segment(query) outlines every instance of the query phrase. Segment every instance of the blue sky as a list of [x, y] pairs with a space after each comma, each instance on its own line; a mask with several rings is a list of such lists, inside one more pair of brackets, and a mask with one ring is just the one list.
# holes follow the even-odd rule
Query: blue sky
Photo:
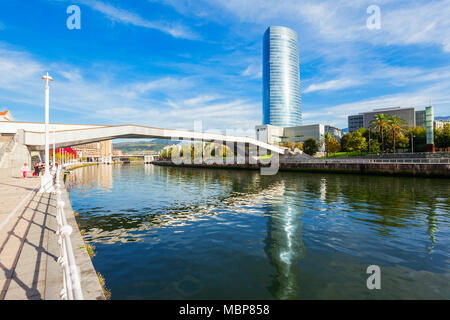
[[[51, 121], [65, 123], [118, 124], [138, 124], [158, 127], [193, 129], [195, 120], [201, 120], [203, 129], [254, 136], [254, 126], [262, 122], [262, 36], [268, 25], [284, 25], [298, 32], [299, 43], [303, 120], [305, 124], [316, 123], [332, 124], [342, 128], [347, 127], [347, 115], [382, 107], [412, 106], [422, 110], [432, 98], [436, 116], [450, 116], [450, 0], [432, 1], [362, 1], [328, 1], [189, 0], [126, 0], [105, 1], [26, 0], [20, 1], [2, 1], [0, 9], [0, 110], [9, 109], [17, 121], [43, 121], [44, 86], [41, 76], [48, 71], [55, 81], [51, 85]], [[81, 30], [70, 30], [66, 27], [67, 7], [74, 4], [81, 8]], [[366, 11], [370, 5], [380, 6], [381, 29], [367, 29], [366, 21], [370, 15]]]

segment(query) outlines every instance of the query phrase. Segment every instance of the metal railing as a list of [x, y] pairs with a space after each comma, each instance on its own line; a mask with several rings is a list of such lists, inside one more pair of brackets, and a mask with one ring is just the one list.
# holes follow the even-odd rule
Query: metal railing
[[57, 231], [58, 239], [58, 243], [60, 246], [60, 256], [57, 261], [61, 264], [63, 272], [63, 287], [60, 293], [61, 299], [66, 300], [84, 300], [81, 288], [79, 269], [76, 264], [70, 237], [73, 230], [71, 226], [67, 222], [64, 209], [65, 204], [61, 197], [61, 183], [60, 185], [61, 177], [61, 167], [58, 167], [55, 174], [56, 175], [55, 180], [56, 200], [57, 202], [56, 207], [57, 211], [56, 215], [58, 226]]
[[365, 159], [361, 158], [349, 159], [335, 159], [331, 158], [325, 159], [312, 159], [310, 160], [304, 159], [286, 158], [281, 161], [281, 163], [338, 163], [361, 164], [422, 164], [450, 164], [450, 158], [423, 158], [401, 159]]

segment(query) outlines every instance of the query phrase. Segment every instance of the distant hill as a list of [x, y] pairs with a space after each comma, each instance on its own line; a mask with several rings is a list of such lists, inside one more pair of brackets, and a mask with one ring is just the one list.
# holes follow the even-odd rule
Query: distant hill
[[439, 120], [450, 121], [450, 116], [439, 116], [434, 118], [436, 119], [434, 120]]
[[177, 144], [181, 142], [176, 141], [161, 139], [153, 139], [155, 140], [139, 141], [127, 142], [113, 143], [113, 149], [122, 151], [124, 154], [128, 153], [132, 153], [139, 154], [144, 152], [146, 153], [150, 151], [158, 152], [168, 145]]

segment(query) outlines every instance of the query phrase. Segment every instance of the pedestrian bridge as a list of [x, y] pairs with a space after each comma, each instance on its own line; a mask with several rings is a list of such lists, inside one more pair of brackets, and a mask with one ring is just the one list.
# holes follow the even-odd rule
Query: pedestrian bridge
[[[218, 142], [232, 146], [234, 145], [256, 147], [267, 150], [271, 153], [284, 154], [284, 148], [268, 144], [251, 137], [226, 135], [213, 133], [183, 130], [159, 128], [135, 125], [121, 125], [111, 126], [89, 125], [63, 124], [49, 124], [49, 145], [55, 144], [56, 148], [68, 147], [95, 142], [120, 138], [154, 138], [174, 140], [185, 140], [209, 142]], [[42, 151], [45, 147], [45, 125], [42, 123], [20, 122], [0, 122], [0, 134], [14, 134], [19, 133], [20, 143], [24, 144], [31, 150]]]

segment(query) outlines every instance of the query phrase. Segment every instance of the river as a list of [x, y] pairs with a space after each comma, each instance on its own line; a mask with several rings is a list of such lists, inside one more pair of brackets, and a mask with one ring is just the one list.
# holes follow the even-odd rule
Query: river
[[[75, 169], [66, 181], [80, 228], [86, 230], [86, 240], [95, 247], [94, 266], [104, 277], [114, 299], [450, 299], [450, 180], [436, 179], [286, 172], [280, 172], [274, 176], [261, 176], [258, 171], [161, 167], [149, 165], [101, 165]], [[370, 264], [379, 266], [381, 273], [381, 289], [368, 290], [366, 283]]]

